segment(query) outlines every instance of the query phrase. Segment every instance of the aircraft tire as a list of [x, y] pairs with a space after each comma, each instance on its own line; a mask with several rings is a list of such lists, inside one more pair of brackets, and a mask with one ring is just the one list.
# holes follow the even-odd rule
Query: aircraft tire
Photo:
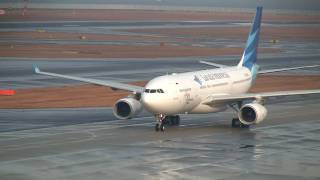
[[238, 118], [233, 118], [232, 121], [231, 125], [233, 129], [234, 128], [239, 128], [240, 126], [240, 122]]
[[160, 125], [160, 131], [164, 132], [165, 128], [164, 124], [162, 122]]
[[175, 125], [178, 125], [176, 126], [180, 125], [180, 117], [181, 116], [177, 115], [175, 117]]
[[248, 128], [251, 126], [249, 125], [248, 125], [241, 123], [239, 119], [237, 118], [233, 118], [232, 121], [232, 125], [231, 123], [232, 128]]
[[155, 130], [157, 133], [160, 129], [158, 122], [155, 126]]

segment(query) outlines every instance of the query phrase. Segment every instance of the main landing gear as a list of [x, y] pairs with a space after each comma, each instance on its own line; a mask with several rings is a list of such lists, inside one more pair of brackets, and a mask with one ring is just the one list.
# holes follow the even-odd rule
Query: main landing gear
[[[244, 124], [238, 119], [240, 118], [233, 118], [232, 120], [231, 127], [234, 128], [248, 128], [251, 126], [249, 125]], [[242, 106], [242, 102], [240, 101], [234, 104], [228, 105], [238, 114]]]
[[231, 126], [234, 128], [249, 128], [250, 126], [251, 125], [247, 125], [242, 123], [241, 122], [239, 119], [240, 118], [234, 118], [233, 117]]
[[159, 114], [155, 115], [155, 117], [157, 121], [157, 122], [155, 126], [155, 131], [164, 131], [165, 129], [165, 125], [172, 126], [176, 126], [180, 124], [180, 116], [177, 115], [173, 116], [167, 116], [163, 114]]

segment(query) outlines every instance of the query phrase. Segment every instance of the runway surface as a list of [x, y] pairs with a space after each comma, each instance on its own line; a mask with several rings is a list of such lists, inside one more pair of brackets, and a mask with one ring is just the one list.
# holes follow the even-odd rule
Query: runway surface
[[[320, 100], [309, 101], [268, 106], [270, 114], [263, 123], [250, 129], [230, 129], [230, 120], [233, 114], [231, 111], [216, 114], [202, 115], [183, 115], [181, 127], [168, 127], [165, 133], [156, 133], [153, 129], [153, 118], [146, 114], [140, 117], [125, 121], [113, 119], [109, 109], [96, 109], [30, 110], [0, 110], [1, 119], [6, 118], [7, 122], [1, 121], [0, 145], [0, 173], [1, 179], [74, 179], [198, 179], [316, 179], [320, 177], [318, 169], [320, 165], [320, 159], [318, 153], [320, 149], [319, 134], [320, 130], [319, 111]], [[30, 130], [17, 130], [21, 127]]]

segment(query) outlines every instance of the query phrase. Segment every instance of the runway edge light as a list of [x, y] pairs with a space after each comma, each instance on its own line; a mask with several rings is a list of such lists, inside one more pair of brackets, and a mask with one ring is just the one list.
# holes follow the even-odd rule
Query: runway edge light
[[10, 96], [15, 94], [15, 91], [13, 90], [0, 90], [0, 95], [3, 95]]

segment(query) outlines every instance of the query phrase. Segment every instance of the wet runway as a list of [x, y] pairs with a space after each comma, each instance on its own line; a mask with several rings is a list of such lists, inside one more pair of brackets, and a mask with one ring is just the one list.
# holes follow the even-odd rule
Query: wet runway
[[[216, 114], [202, 115], [182, 115], [181, 127], [168, 127], [165, 133], [157, 133], [153, 131], [154, 119], [145, 113], [140, 117], [125, 121], [113, 119], [109, 109], [89, 109], [37, 110], [24, 112], [17, 109], [15, 113], [10, 113], [10, 110], [0, 110], [1, 119], [7, 118], [7, 122], [1, 122], [0, 144], [0, 176], [5, 179], [56, 179], [199, 179], [316, 179], [320, 177], [318, 169], [320, 165], [320, 159], [318, 153], [320, 149], [320, 124], [318, 108], [320, 104], [320, 100], [313, 100], [304, 102], [280, 104], [269, 106], [269, 116], [263, 123], [250, 129], [230, 129], [230, 120], [233, 114], [231, 111]], [[19, 126], [33, 129], [17, 131], [12, 129], [7, 132], [3, 132], [11, 127], [19, 127]], [[47, 126], [46, 128], [36, 127], [42, 125]]]

